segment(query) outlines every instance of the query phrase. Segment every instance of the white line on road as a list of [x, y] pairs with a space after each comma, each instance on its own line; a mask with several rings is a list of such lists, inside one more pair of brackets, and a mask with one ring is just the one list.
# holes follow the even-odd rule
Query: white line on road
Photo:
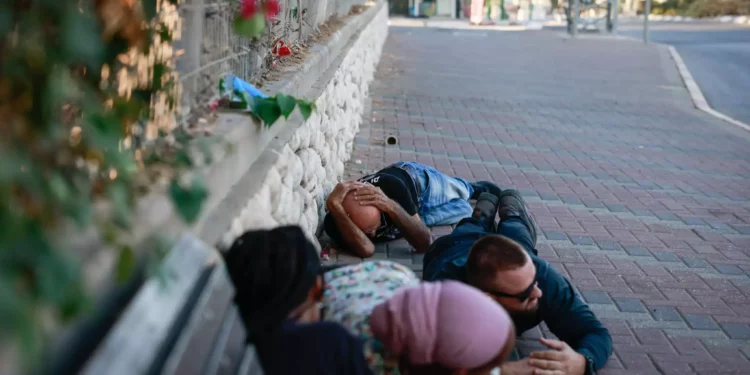
[[744, 129], [750, 132], [750, 125], [744, 123], [715, 110], [709, 105], [696, 81], [693, 79], [692, 75], [684, 62], [682, 58], [674, 47], [670, 45], [668, 48], [682, 78], [684, 83], [690, 94], [692, 100], [696, 108], [722, 120]]

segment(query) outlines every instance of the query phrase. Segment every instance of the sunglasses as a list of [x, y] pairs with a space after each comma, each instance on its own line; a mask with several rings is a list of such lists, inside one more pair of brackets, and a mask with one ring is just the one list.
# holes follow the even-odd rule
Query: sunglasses
[[525, 290], [519, 293], [515, 294], [509, 294], [501, 292], [493, 291], [484, 291], [490, 294], [497, 297], [505, 297], [518, 299], [520, 302], [524, 302], [529, 299], [530, 296], [534, 289], [539, 283], [535, 280]]

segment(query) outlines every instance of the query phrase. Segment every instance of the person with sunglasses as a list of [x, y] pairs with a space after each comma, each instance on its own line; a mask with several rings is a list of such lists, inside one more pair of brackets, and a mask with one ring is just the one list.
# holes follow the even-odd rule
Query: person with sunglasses
[[481, 192], [491, 191], [495, 186], [487, 182], [478, 182], [472, 183], [457, 177], [451, 177], [431, 167], [413, 162], [398, 162], [373, 174], [365, 176], [355, 181], [347, 181], [338, 184], [329, 196], [326, 203], [328, 213], [325, 217], [323, 226], [326, 233], [335, 243], [355, 255], [365, 258], [371, 257], [374, 252], [374, 242], [386, 241], [404, 237], [417, 252], [423, 253], [429, 248], [432, 239], [427, 226], [454, 224], [471, 215], [472, 209], [468, 199], [476, 199]]
[[[519, 335], [543, 322], [559, 340], [540, 339], [549, 350], [532, 352], [528, 358], [512, 360], [503, 364], [501, 371], [502, 375], [517, 374], [558, 374], [585, 375], [593, 374], [606, 363], [612, 351], [612, 340], [608, 331], [576, 292], [570, 282], [539, 256], [535, 248], [537, 228], [525, 205], [520, 193], [514, 190], [506, 190], [497, 197], [490, 194], [481, 194], [471, 217], [461, 221], [451, 234], [437, 239], [424, 256], [424, 279], [428, 281], [450, 279], [464, 282], [484, 292], [505, 308], [514, 320]], [[499, 213], [500, 223], [495, 222], [496, 213]]]

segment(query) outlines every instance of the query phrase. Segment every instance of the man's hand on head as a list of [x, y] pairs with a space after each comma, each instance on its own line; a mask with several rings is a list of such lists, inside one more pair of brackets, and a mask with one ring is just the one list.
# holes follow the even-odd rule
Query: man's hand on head
[[584, 375], [586, 370], [586, 358], [582, 355], [574, 350], [566, 343], [562, 341], [540, 338], [540, 342], [553, 350], [532, 352], [529, 358], [529, 364], [538, 370], [550, 372], [539, 372], [535, 371], [534, 374], [565, 375]]
[[380, 188], [372, 185], [364, 185], [355, 191], [355, 198], [362, 206], [373, 206], [385, 213], [388, 213], [392, 211], [395, 202], [387, 196], [385, 194]]
[[369, 186], [365, 184], [357, 181], [347, 181], [338, 183], [334, 189], [329, 196], [326, 204], [329, 211], [331, 211], [341, 206], [344, 200], [348, 193], [354, 190], [367, 186]]

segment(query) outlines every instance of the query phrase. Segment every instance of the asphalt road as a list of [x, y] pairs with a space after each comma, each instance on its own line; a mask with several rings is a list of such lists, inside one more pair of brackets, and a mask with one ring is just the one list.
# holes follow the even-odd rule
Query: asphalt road
[[[674, 45], [685, 62], [709, 103], [716, 110], [736, 119], [750, 124], [750, 28], [731, 25], [699, 23], [682, 23], [678, 24], [652, 23], [650, 29], [650, 39], [654, 42]], [[623, 24], [620, 28], [620, 35], [642, 38], [642, 24]]]

